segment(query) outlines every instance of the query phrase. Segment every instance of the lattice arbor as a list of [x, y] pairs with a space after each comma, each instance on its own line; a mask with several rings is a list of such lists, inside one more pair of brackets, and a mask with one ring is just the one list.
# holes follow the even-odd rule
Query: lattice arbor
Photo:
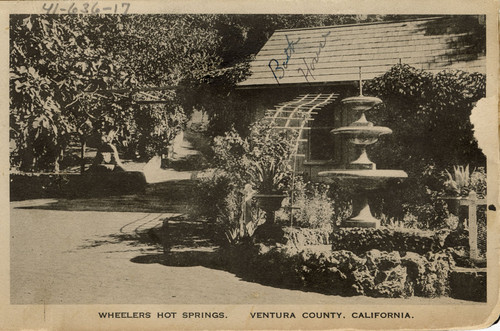
[[[318, 113], [318, 111], [327, 105], [335, 101], [339, 94], [329, 93], [331, 94], [310, 94], [300, 95], [291, 101], [279, 104], [273, 109], [267, 110], [265, 118], [268, 119], [275, 130], [283, 130], [287, 132], [296, 132], [291, 136], [296, 137], [294, 151], [291, 156], [290, 162], [292, 163], [293, 172], [292, 187], [297, 169], [301, 169], [308, 152], [308, 146], [309, 138], [307, 133], [310, 129], [309, 122], [313, 120], [313, 115]], [[294, 200], [294, 193], [292, 189], [289, 205], [287, 208], [290, 208], [290, 223], [292, 224], [293, 220]]]
[[292, 164], [294, 171], [302, 165], [307, 155], [308, 147], [308, 130], [310, 130], [309, 122], [313, 120], [313, 115], [327, 105], [335, 101], [339, 94], [331, 93], [329, 94], [309, 94], [301, 95], [291, 101], [279, 104], [273, 109], [267, 110], [265, 118], [269, 120], [276, 130], [284, 130], [297, 132], [294, 152], [291, 159]]

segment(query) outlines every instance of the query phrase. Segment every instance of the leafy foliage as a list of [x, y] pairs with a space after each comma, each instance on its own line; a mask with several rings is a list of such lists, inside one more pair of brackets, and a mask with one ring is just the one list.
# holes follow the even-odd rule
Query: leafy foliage
[[453, 166], [453, 175], [447, 170], [445, 170], [448, 179], [444, 183], [444, 185], [446, 192], [455, 196], [467, 196], [470, 191], [475, 191], [481, 198], [486, 196], [486, 174], [483, 167], [481, 167], [477, 170], [474, 170], [471, 174], [469, 171], [469, 165], [465, 166]]
[[353, 229], [339, 229], [333, 232], [330, 239], [332, 243], [333, 250], [340, 250], [345, 249], [351, 250], [357, 254], [363, 253], [372, 249], [377, 249], [383, 251], [413, 252], [424, 255], [429, 252], [437, 252], [445, 248], [452, 247], [462, 246], [463, 242], [459, 242], [454, 239], [459, 231], [451, 231], [447, 229], [436, 231], [426, 231], [418, 229], [397, 229], [381, 228], [377, 229], [373, 228], [357, 228]]
[[[283, 227], [283, 238], [282, 243], [287, 246], [302, 247], [318, 245], [331, 245], [330, 234], [331, 236], [331, 228], [325, 227], [312, 228], [300, 227]], [[258, 237], [256, 241], [259, 242]]]
[[[379, 149], [384, 149], [384, 155], [380, 156], [377, 163], [389, 167], [404, 162], [404, 168], [414, 172], [418, 168], [433, 166], [443, 169], [450, 164], [461, 164], [470, 159], [474, 166], [484, 163], [484, 158], [477, 146], [469, 119], [471, 111], [476, 102], [485, 95], [485, 75], [477, 73], [469, 73], [457, 70], [445, 70], [434, 75], [411, 67], [407, 65], [397, 65], [384, 75], [365, 83], [364, 90], [368, 93], [376, 95], [384, 100], [385, 107], [380, 107], [369, 114], [379, 123], [392, 128], [393, 134], [389, 140]], [[379, 154], [374, 151], [371, 155], [375, 157]], [[400, 155], [407, 157], [395, 158]]]
[[248, 137], [242, 138], [234, 129], [228, 132], [223, 136], [215, 137], [214, 144], [215, 164], [219, 170], [224, 171], [236, 183], [241, 187], [248, 183], [252, 184], [253, 188], [261, 193], [269, 193], [283, 191], [287, 186], [291, 177], [291, 169], [289, 162], [294, 146], [294, 136], [285, 132], [274, 129], [270, 124], [262, 120], [253, 124], [250, 129], [250, 133]]
[[392, 128], [393, 134], [385, 139], [384, 143], [373, 146], [371, 156], [380, 168], [401, 168], [407, 172], [409, 177], [397, 191], [378, 192], [378, 202], [373, 205], [375, 209], [391, 217], [402, 218], [404, 214], [410, 213], [416, 216], [420, 227], [440, 228], [447, 214], [443, 203], [438, 200], [446, 179], [442, 174], [450, 165], [470, 163], [474, 167], [485, 167], [485, 157], [478, 148], [469, 118], [472, 109], [477, 101], [485, 95], [485, 75], [477, 73], [469, 73], [457, 70], [447, 70], [433, 74], [403, 64], [394, 66], [387, 73], [364, 84], [363, 90], [384, 100], [385, 107], [379, 107], [370, 111], [368, 115], [375, 119], [377, 123]]
[[11, 30], [10, 46], [11, 50], [10, 59], [11, 66], [10, 77], [10, 106], [11, 138], [17, 141], [17, 153], [24, 169], [32, 168], [35, 157], [40, 160], [40, 167], [57, 159], [69, 132], [74, 129], [67, 114], [62, 111], [62, 106], [71, 102], [71, 94], [83, 85], [83, 81], [71, 73], [79, 59], [86, 53], [90, 56], [94, 55], [87, 47], [86, 41], [70, 29], [66, 23], [45, 15], [39, 16], [13, 15], [10, 20]]
[[[299, 178], [297, 178], [294, 184], [294, 199], [293, 208], [294, 206], [292, 224], [302, 228], [321, 229], [332, 230], [336, 217], [333, 201], [329, 198], [329, 186], [324, 184], [305, 183]], [[284, 210], [276, 215], [277, 219], [286, 222], [290, 219], [290, 210]]]
[[142, 105], [135, 114], [135, 125], [131, 130], [130, 138], [128, 144], [129, 153], [133, 153], [138, 156], [148, 159], [156, 155], [162, 154], [169, 155], [168, 147], [182, 129], [187, 120], [186, 115], [180, 106], [173, 104], [153, 104], [151, 105]]
[[[216, 223], [220, 233], [226, 233], [231, 242], [242, 238], [242, 231], [251, 235], [261, 220], [256, 206], [252, 206], [254, 223], [249, 224], [250, 228], [240, 231], [240, 219], [242, 215], [242, 206], [245, 193], [251, 190], [259, 190], [259, 194], [287, 190], [291, 176], [291, 170], [289, 164], [290, 156], [294, 147], [293, 138], [289, 138], [286, 133], [277, 131], [267, 123], [260, 121], [251, 126], [249, 136], [245, 138], [241, 137], [233, 128], [223, 136], [216, 137], [213, 144], [215, 172], [211, 177], [201, 182], [196, 201], [199, 206], [198, 215]], [[239, 236], [235, 235], [239, 232]]]
[[[93, 135], [103, 136], [109, 142], [113, 141], [126, 145], [137, 132], [142, 136], [136, 138], [136, 145], [159, 154], [165, 149], [176, 126], [171, 122], [182, 122], [186, 119], [180, 113], [189, 113], [199, 102], [188, 89], [172, 91], [167, 97], [171, 102], [161, 110], [156, 107], [142, 107], [136, 104], [130, 89], [154, 86], [181, 86], [199, 89], [208, 84], [207, 75], [212, 76], [231, 85], [240, 76], [229, 70], [221, 70], [222, 59], [217, 53], [221, 43], [220, 31], [212, 29], [215, 17], [190, 15], [57, 15], [12, 15], [10, 23], [11, 45], [10, 61], [11, 65], [11, 137], [16, 143], [17, 149], [13, 163], [20, 163], [23, 170], [31, 170], [34, 164], [39, 169], [47, 168], [47, 164], [55, 163], [73, 135], [78, 135], [82, 141]], [[145, 125], [144, 117], [149, 117], [156, 123]], [[158, 93], [152, 93], [161, 98], [165, 97]], [[152, 154], [144, 149], [142, 154]], [[235, 72], [243, 72], [238, 67]], [[163, 115], [159, 112], [173, 113]]]
[[[293, 209], [283, 209], [276, 212], [276, 219], [283, 224], [290, 224], [290, 219], [292, 215], [291, 225], [311, 229], [321, 229], [330, 231], [340, 225], [341, 221], [349, 216], [351, 212], [351, 208], [352, 192], [350, 188], [338, 181], [334, 181], [329, 184], [325, 184], [306, 182], [296, 174], [292, 189], [293, 193]], [[286, 204], [290, 206], [292, 199], [291, 194]]]
[[[140, 155], [162, 154], [175, 130], [175, 123], [184, 121], [181, 112], [188, 118], [193, 108], [207, 112], [211, 118], [210, 131], [213, 135], [224, 133], [233, 123], [239, 132], [244, 132], [253, 119], [247, 105], [233, 91], [234, 85], [249, 74], [248, 62], [276, 29], [308, 27], [384, 20], [384, 16], [333, 15], [10, 15], [10, 56], [11, 74], [10, 85], [11, 137], [16, 143], [16, 150], [11, 161], [25, 170], [58, 168], [60, 158], [70, 141], [78, 139], [84, 143], [91, 137], [140, 149]], [[172, 102], [162, 107], [139, 106], [133, 93], [136, 89], [160, 86], [172, 87], [168, 93], [154, 91], [149, 94]], [[149, 116], [156, 124], [146, 126], [143, 119]]]
[[448, 179], [444, 184], [447, 189], [453, 192], [458, 195], [459, 195], [464, 188], [468, 186], [470, 179], [469, 166], [467, 165], [466, 167], [462, 166], [454, 166], [454, 175], [453, 175], [445, 169]]

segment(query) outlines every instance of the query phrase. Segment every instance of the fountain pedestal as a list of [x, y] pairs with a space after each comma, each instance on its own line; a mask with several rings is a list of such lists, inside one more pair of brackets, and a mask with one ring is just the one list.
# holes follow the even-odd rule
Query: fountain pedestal
[[378, 228], [380, 225], [380, 220], [377, 219], [372, 215], [371, 210], [366, 197], [362, 197], [353, 201], [353, 210], [352, 215], [357, 215], [343, 221], [341, 226], [346, 227], [368, 227], [366, 228], [373, 227]]
[[329, 179], [341, 179], [345, 184], [354, 188], [356, 193], [353, 199], [353, 211], [351, 217], [342, 221], [342, 227], [380, 227], [380, 221], [373, 216], [371, 212], [367, 197], [368, 193], [372, 190], [383, 187], [390, 179], [397, 179], [406, 178], [407, 174], [401, 170], [380, 170], [376, 169], [376, 164], [369, 159], [366, 150], [366, 146], [376, 143], [381, 135], [393, 133], [390, 129], [386, 127], [374, 126], [372, 122], [368, 122], [364, 113], [376, 105], [383, 103], [380, 99], [372, 97], [367, 97], [360, 95], [360, 96], [343, 99], [341, 102], [351, 111], [360, 111], [361, 115], [358, 120], [347, 126], [331, 130], [331, 134], [338, 134], [347, 137], [352, 144], [360, 147], [361, 151], [358, 157], [343, 169], [336, 169], [320, 172], [318, 175], [325, 178], [325, 182]]
[[355, 192], [353, 199], [352, 212], [351, 217], [342, 221], [341, 227], [373, 227], [378, 228], [381, 222], [372, 215], [368, 200], [369, 193], [375, 190], [383, 188], [390, 180], [407, 178], [407, 174], [401, 170], [388, 170], [374, 169], [370, 170], [356, 169], [339, 169], [320, 172], [318, 175], [324, 177], [326, 182], [333, 181], [333, 179], [340, 179], [342, 184], [353, 188]]

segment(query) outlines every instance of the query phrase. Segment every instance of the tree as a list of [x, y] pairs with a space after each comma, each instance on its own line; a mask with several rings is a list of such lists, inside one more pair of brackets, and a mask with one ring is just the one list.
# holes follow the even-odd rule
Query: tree
[[473, 166], [485, 166], [485, 158], [479, 149], [472, 130], [472, 125], [469, 119], [472, 109], [477, 101], [485, 95], [485, 75], [477, 73], [470, 73], [458, 70], [447, 70], [434, 74], [405, 65], [396, 65], [384, 75], [364, 83], [363, 89], [365, 93], [380, 97], [385, 105], [368, 114], [376, 123], [390, 127], [393, 131], [392, 135], [384, 139], [386, 143], [372, 147], [379, 150], [373, 152], [374, 157], [380, 154], [377, 164], [390, 168], [399, 166], [411, 172], [418, 173], [425, 167], [431, 165], [443, 170], [452, 165], [469, 163]]
[[68, 142], [70, 133], [77, 128], [66, 108], [73, 103], [78, 91], [84, 90], [89, 77], [78, 73], [80, 67], [98, 64], [101, 54], [96, 50], [89, 47], [88, 39], [75, 30], [71, 29], [70, 21], [74, 18], [65, 16], [57, 17], [46, 15], [12, 15], [10, 21], [11, 38], [10, 43], [10, 95], [11, 109], [10, 113], [11, 129], [11, 138], [16, 141], [18, 159], [14, 158], [14, 162], [20, 162], [21, 169], [26, 170], [45, 168], [51, 163], [58, 171], [58, 161]]
[[[10, 47], [11, 77], [10, 81], [11, 123], [11, 137], [17, 145], [12, 161], [24, 170], [59, 168], [60, 159], [71, 140], [79, 139], [83, 150], [90, 137], [96, 136], [102, 142], [141, 146], [139, 152], [146, 155], [163, 152], [178, 124], [185, 120], [195, 108], [209, 113], [214, 135], [221, 133], [239, 121], [240, 129], [247, 126], [241, 114], [250, 122], [249, 111], [232, 92], [236, 84], [248, 75], [248, 63], [276, 29], [353, 23], [381, 19], [352, 15], [10, 15]], [[167, 101], [161, 106], [141, 106], [136, 101], [136, 91], [154, 87], [170, 87], [169, 92], [153, 91], [147, 93]], [[148, 125], [147, 116], [156, 124]]]
[[[197, 84], [205, 73], [218, 66], [218, 59], [214, 52], [217, 40], [214, 33], [195, 26], [197, 21], [191, 16], [161, 16], [145, 15], [121, 16], [17, 15], [11, 17], [11, 138], [16, 141], [18, 158], [12, 161], [20, 163], [22, 170], [45, 169], [52, 163], [57, 172], [60, 154], [64, 151], [71, 135], [79, 134], [83, 146], [90, 135], [100, 134], [102, 142], [127, 142], [131, 137], [131, 129], [137, 127], [135, 120], [141, 110], [127, 89], [152, 86], [187, 86]], [[180, 97], [174, 97], [170, 106], [164, 109], [174, 109], [176, 114], [184, 111], [179, 102]], [[167, 121], [159, 121], [155, 129], [168, 129]], [[122, 93], [106, 92], [124, 88]], [[165, 135], [159, 133], [158, 138], [163, 140]]]

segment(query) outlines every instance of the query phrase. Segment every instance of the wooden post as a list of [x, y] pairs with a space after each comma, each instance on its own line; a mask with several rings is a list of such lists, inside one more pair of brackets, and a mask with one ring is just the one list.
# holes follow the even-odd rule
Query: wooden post
[[471, 191], [468, 196], [460, 201], [460, 204], [468, 206], [468, 224], [469, 236], [470, 258], [473, 259], [478, 259], [479, 257], [477, 235], [477, 206], [481, 204], [485, 204], [486, 203], [485, 199], [478, 199], [475, 191]]

